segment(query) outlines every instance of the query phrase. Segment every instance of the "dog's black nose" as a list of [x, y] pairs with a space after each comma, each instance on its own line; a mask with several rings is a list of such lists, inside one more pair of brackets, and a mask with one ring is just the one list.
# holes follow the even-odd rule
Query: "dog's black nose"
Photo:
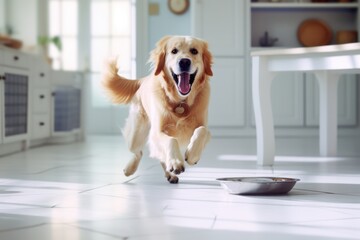
[[191, 60], [187, 58], [182, 58], [181, 60], [180, 58], [179, 65], [180, 71], [189, 71], [190, 69], [191, 64]]

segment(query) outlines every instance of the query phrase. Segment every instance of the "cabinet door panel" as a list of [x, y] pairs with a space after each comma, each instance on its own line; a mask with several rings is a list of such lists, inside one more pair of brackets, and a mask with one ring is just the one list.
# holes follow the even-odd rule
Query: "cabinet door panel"
[[216, 58], [214, 62], [215, 62], [213, 69], [214, 75], [210, 81], [211, 87], [211, 91], [209, 111], [209, 127], [236, 127], [243, 126], [245, 117], [244, 116], [245, 103], [244, 92], [244, 59], [224, 59]]
[[304, 95], [303, 97], [304, 86], [303, 73], [283, 73], [276, 76], [272, 83], [272, 106], [275, 126], [304, 126]]
[[245, 27], [245, 1], [233, 0], [225, 0], [221, 1], [217, 0], [196, 0], [193, 5], [193, 10], [192, 14], [193, 18], [193, 35], [197, 36], [206, 40], [209, 42], [210, 49], [215, 56], [239, 56], [244, 55]]
[[[338, 83], [338, 126], [355, 126], [357, 122], [356, 115], [357, 117], [357, 99], [356, 95], [357, 77], [356, 75], [342, 75]], [[319, 88], [318, 83], [314, 74], [306, 74], [306, 126], [319, 126]]]
[[0, 74], [6, 78], [3, 82], [3, 94], [2, 98], [3, 102], [2, 117], [3, 142], [9, 142], [21, 140], [25, 140], [27, 136], [28, 130], [28, 114], [29, 92], [29, 73], [28, 71], [11, 68], [3, 67], [0, 70]]

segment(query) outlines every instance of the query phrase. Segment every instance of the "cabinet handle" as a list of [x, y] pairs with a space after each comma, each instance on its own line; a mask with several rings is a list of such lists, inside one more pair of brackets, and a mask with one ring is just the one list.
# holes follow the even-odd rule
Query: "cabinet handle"
[[41, 94], [43, 95], [39, 95], [39, 97], [40, 99], [44, 99], [45, 97], [45, 95]]
[[14, 58], [15, 61], [18, 61], [19, 59], [19, 57], [15, 55]]
[[53, 92], [51, 94], [54, 98], [56, 94], [57, 93]]
[[0, 80], [4, 80], [5, 82], [6, 78], [6, 75], [1, 76], [0, 74]]
[[44, 126], [46, 124], [43, 122], [39, 122], [40, 127], [41, 126]]
[[46, 75], [44, 73], [40, 73], [40, 77], [44, 77]]

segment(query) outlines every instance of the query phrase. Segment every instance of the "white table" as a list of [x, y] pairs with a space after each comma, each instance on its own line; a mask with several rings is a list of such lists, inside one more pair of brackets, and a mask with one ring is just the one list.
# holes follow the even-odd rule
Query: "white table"
[[360, 43], [352, 43], [350, 44], [332, 45], [327, 46], [304, 48], [270, 49], [266, 50], [252, 51], [252, 91], [255, 116], [257, 140], [257, 160], [259, 165], [273, 165], [274, 161], [275, 149], [274, 128], [271, 104], [271, 83], [276, 73], [285, 72], [314, 72], [319, 82], [320, 94], [320, 156], [335, 156], [337, 153], [337, 83], [340, 75], [346, 73], [360, 73]]

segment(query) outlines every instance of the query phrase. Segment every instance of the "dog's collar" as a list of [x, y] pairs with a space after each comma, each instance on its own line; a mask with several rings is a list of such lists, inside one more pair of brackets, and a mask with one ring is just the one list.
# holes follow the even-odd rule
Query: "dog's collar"
[[178, 117], [185, 117], [189, 114], [190, 110], [190, 108], [188, 104], [184, 101], [180, 102], [180, 103], [175, 105], [172, 110], [173, 110], [174, 114]]

